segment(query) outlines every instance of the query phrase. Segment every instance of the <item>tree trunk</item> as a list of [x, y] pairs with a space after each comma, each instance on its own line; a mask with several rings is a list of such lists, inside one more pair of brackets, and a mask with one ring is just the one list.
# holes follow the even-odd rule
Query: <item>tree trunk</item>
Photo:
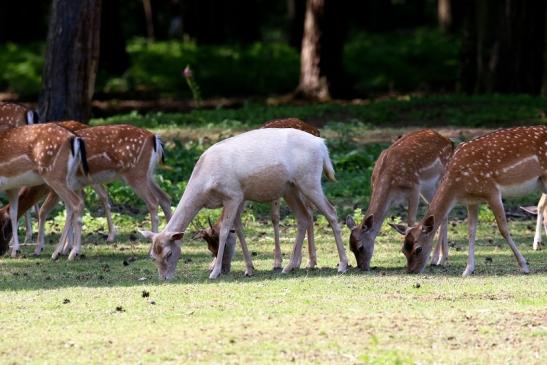
[[43, 74], [43, 80], [42, 93], [40, 99], [40, 115], [45, 121], [67, 119], [75, 119], [86, 123], [90, 116], [92, 95], [93, 97], [99, 52], [100, 20], [101, 0], [53, 0], [48, 36], [48, 43]]
[[147, 33], [147, 37], [150, 41], [155, 39], [154, 26], [154, 22], [152, 10], [151, 1], [149, 0], [143, 0], [143, 4], [146, 22]]
[[462, 43], [461, 78], [463, 90], [467, 92], [488, 92], [537, 94], [541, 91], [544, 60], [543, 54], [545, 37], [545, 2], [541, 0], [528, 1], [508, 0], [499, 1], [495, 0], [489, 0], [477, 1], [467, 0], [465, 23]]
[[304, 33], [302, 42], [301, 53], [300, 81], [296, 91], [297, 96], [312, 100], [325, 101], [330, 100], [332, 95], [339, 96], [346, 86], [342, 63], [342, 52], [347, 28], [344, 19], [344, 6], [333, 0], [308, 0], [304, 25]]
[[451, 28], [452, 24], [452, 17], [451, 0], [438, 0], [437, 5], [437, 16], [439, 25], [443, 31], [447, 32]]
[[325, 11], [325, 0], [308, 0], [304, 24], [304, 31], [301, 49], [300, 72], [300, 81], [297, 89], [297, 93], [308, 99], [313, 99], [321, 101], [326, 101], [331, 98], [327, 82], [326, 76], [321, 74], [320, 65], [320, 48], [321, 32], [320, 23]]

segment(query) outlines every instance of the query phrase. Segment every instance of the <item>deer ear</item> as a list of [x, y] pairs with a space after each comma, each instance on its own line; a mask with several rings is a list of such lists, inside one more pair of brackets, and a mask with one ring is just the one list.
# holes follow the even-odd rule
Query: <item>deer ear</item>
[[427, 234], [432, 232], [434, 228], [435, 220], [434, 216], [433, 215], [429, 215], [424, 221], [422, 225], [422, 233]]
[[169, 240], [173, 241], [177, 241], [182, 240], [183, 236], [184, 236], [184, 232], [167, 232], [166, 234]]
[[402, 224], [396, 224], [388, 223], [395, 231], [404, 236], [406, 235], [407, 228], [408, 227]]
[[145, 238], [150, 239], [154, 240], [152, 239], [158, 234], [150, 231], [142, 230], [138, 230], [138, 232]]
[[352, 230], [356, 227], [356, 224], [352, 216], [350, 215], [348, 215], [346, 219], [346, 224], [349, 229]]
[[371, 214], [364, 220], [362, 225], [364, 230], [366, 231], [370, 231], [372, 228], [374, 222], [374, 218], [373, 214]]

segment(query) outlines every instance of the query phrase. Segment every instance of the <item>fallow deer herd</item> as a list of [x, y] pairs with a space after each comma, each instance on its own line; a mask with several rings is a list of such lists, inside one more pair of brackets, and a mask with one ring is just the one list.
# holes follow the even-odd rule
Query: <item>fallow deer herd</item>
[[[108, 225], [108, 241], [115, 240], [115, 228], [111, 217], [109, 200], [104, 184], [120, 178], [144, 201], [151, 216], [151, 231], [141, 231], [142, 236], [152, 239], [149, 253], [162, 279], [173, 279], [181, 251], [181, 242], [187, 227], [202, 208], [223, 208], [219, 220], [193, 237], [205, 239], [214, 258], [210, 268], [211, 280], [230, 270], [237, 235], [246, 265], [245, 275], [253, 275], [254, 268], [243, 230], [241, 216], [247, 200], [271, 203], [274, 232], [274, 269], [280, 269], [282, 262], [279, 232], [279, 201], [282, 197], [296, 217], [297, 232], [290, 261], [283, 270], [284, 274], [301, 266], [303, 238], [308, 236], [309, 268], [317, 266], [313, 227], [313, 209], [320, 211], [331, 225], [339, 257], [338, 272], [347, 272], [348, 264], [335, 208], [324, 195], [321, 184], [322, 175], [335, 181], [334, 171], [325, 142], [315, 127], [294, 118], [269, 121], [263, 127], [218, 142], [205, 151], [196, 163], [176, 210], [172, 214], [170, 197], [155, 183], [154, 172], [165, 156], [160, 138], [146, 130], [129, 125], [116, 125], [93, 127], [74, 121], [41, 123], [36, 112], [18, 104], [0, 103], [0, 190], [6, 193], [10, 204], [0, 210], [0, 255], [7, 251], [9, 239], [13, 231], [11, 257], [21, 254], [17, 230], [19, 216], [47, 196], [39, 211], [39, 229], [34, 255], [40, 255], [45, 245], [44, 223], [48, 214], [59, 200], [63, 201], [67, 211], [65, 224], [59, 242], [53, 252], [52, 259], [68, 254], [68, 260], [75, 260], [81, 252], [82, 216], [84, 207], [83, 188], [91, 185], [103, 203]], [[540, 249], [542, 225], [547, 234], [547, 125], [497, 130], [454, 147], [451, 141], [432, 130], [413, 131], [396, 141], [380, 155], [373, 169], [371, 202], [360, 225], [350, 215], [345, 221], [350, 230], [349, 246], [360, 269], [369, 271], [375, 241], [390, 207], [400, 201], [408, 204], [407, 225], [390, 224], [405, 237], [401, 252], [407, 257], [407, 272], [420, 273], [427, 264], [444, 265], [448, 257], [447, 225], [448, 215], [456, 203], [466, 204], [468, 212], [469, 253], [464, 277], [475, 271], [475, 241], [480, 203], [486, 202], [494, 214], [499, 230], [513, 252], [523, 273], [529, 273], [528, 265], [509, 232], [502, 196], [522, 196], [535, 190], [543, 193], [537, 207], [522, 207], [527, 211], [538, 215], [533, 250]], [[420, 196], [429, 206], [423, 218], [415, 224]], [[158, 205], [163, 211], [168, 224], [159, 232]], [[439, 231], [438, 242], [431, 256], [434, 236]]]

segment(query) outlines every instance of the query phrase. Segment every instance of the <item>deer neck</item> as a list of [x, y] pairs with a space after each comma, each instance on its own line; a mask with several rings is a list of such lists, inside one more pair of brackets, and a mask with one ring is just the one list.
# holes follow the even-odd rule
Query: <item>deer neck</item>
[[441, 223], [445, 220], [455, 204], [457, 199], [456, 194], [457, 190], [457, 186], [448, 179], [445, 179], [441, 184], [437, 190], [431, 202], [425, 215], [424, 214], [424, 219], [432, 215], [435, 217], [434, 224], [434, 233], [440, 227]]
[[382, 182], [373, 192], [369, 206], [365, 215], [362, 219], [365, 219], [371, 215], [375, 215], [374, 216], [371, 232], [378, 233], [380, 230], [386, 215], [393, 201], [393, 191], [389, 188], [389, 184], [385, 184]]
[[188, 186], [183, 195], [172, 217], [169, 221], [163, 231], [176, 232], [184, 232], [198, 212], [204, 205], [204, 200], [201, 194], [193, 194]]

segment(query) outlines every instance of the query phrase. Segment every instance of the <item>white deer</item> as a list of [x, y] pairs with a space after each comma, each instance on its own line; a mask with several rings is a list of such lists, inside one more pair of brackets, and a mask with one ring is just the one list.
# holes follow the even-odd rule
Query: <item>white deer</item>
[[[204, 152], [196, 164], [186, 188], [173, 216], [161, 233], [142, 231], [143, 236], [152, 239], [150, 254], [159, 270], [160, 279], [171, 279], [174, 275], [177, 262], [181, 254], [179, 243], [183, 236], [184, 231], [201, 208], [223, 208], [221, 221], [218, 257], [223, 257], [227, 237], [231, 228], [235, 227], [236, 233], [242, 232], [241, 213], [246, 200], [265, 202], [271, 202], [283, 196], [289, 206], [296, 214], [298, 229], [290, 265], [296, 266], [300, 259], [303, 240], [308, 223], [305, 217], [307, 212], [300, 194], [306, 198], [325, 215], [333, 231], [340, 260], [338, 272], [347, 272], [347, 259], [343, 245], [335, 209], [324, 196], [321, 185], [321, 177], [324, 172], [329, 179], [334, 180], [334, 173], [326, 145], [322, 139], [296, 129], [260, 129], [244, 133], [217, 143]], [[246, 263], [246, 274], [251, 275], [253, 271], [251, 258], [243, 235], [239, 237]], [[222, 260], [216, 260], [215, 265], [209, 277], [213, 279], [218, 277], [221, 272]]]
[[469, 253], [464, 276], [471, 275], [475, 269], [475, 259], [474, 252], [479, 206], [482, 202], [487, 202], [495, 217], [500, 231], [513, 252], [523, 273], [528, 273], [529, 269], [526, 261], [518, 249], [510, 234], [502, 201], [502, 196], [520, 196], [538, 190], [547, 193], [547, 126], [535, 126], [504, 129], [490, 133], [463, 144], [458, 147], [448, 165], [439, 187], [424, 218], [416, 225], [406, 230], [403, 251], [407, 259], [407, 268], [409, 272], [421, 272], [425, 266], [431, 249], [433, 237], [441, 222], [445, 220], [453, 206], [458, 202], [467, 203], [469, 232]]
[[[446, 165], [453, 151], [453, 145], [451, 141], [432, 130], [428, 129], [407, 134], [395, 142], [379, 156], [372, 173], [372, 193], [367, 211], [364, 216], [361, 224], [357, 226], [351, 216], [347, 216], [346, 223], [351, 230], [350, 239], [350, 249], [355, 255], [358, 267], [363, 270], [369, 270], [371, 258], [373, 254], [375, 240], [390, 207], [398, 202], [403, 201], [408, 203], [408, 213], [407, 222], [410, 227], [415, 223], [420, 196], [428, 203], [431, 201]], [[447, 224], [446, 219], [441, 228], [439, 239], [432, 260], [432, 264], [441, 265], [445, 263], [448, 255], [447, 230]], [[400, 232], [402, 226], [390, 224], [394, 228]]]

